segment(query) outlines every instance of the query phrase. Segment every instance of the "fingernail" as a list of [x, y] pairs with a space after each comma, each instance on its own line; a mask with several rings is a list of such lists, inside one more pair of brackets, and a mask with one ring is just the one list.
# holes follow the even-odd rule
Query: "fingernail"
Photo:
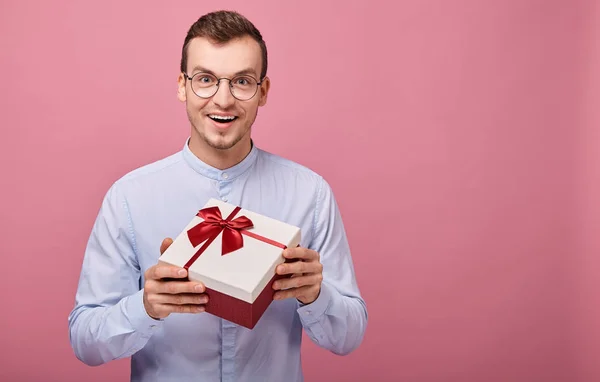
[[206, 309], [203, 307], [197, 307], [196, 310], [198, 312], [202, 312]]
[[283, 266], [279, 266], [277, 270], [278, 273], [282, 273], [284, 272], [284, 268]]
[[178, 271], [178, 275], [181, 276], [185, 276], [186, 272], [186, 270], [184, 269], [182, 269]]
[[202, 285], [196, 285], [194, 289], [196, 290], [194, 291], [201, 292], [204, 290], [204, 289]]
[[277, 283], [273, 283], [272, 285], [273, 289], [278, 289], [279, 284]]

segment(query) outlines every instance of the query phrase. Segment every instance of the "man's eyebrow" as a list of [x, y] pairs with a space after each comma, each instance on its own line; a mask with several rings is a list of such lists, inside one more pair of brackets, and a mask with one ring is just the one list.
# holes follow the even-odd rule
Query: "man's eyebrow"
[[236, 75], [249, 75], [256, 76], [254, 69], [248, 68], [237, 72]]
[[[247, 68], [242, 70], [235, 73], [234, 76], [243, 75], [251, 75], [255, 77], [256, 77], [256, 74], [253, 68]], [[197, 65], [192, 69], [192, 73], [199, 72], [201, 72], [211, 74], [216, 76], [216, 74], [210, 70], [207, 69], [201, 66]]]
[[212, 74], [214, 75], [215, 74], [211, 71], [207, 69], [200, 66], [196, 66], [192, 69], [192, 73], [199, 72], [207, 73]]

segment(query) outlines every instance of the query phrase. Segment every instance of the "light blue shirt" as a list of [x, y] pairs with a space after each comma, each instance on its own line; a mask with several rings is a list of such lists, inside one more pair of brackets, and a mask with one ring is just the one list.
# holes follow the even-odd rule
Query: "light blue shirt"
[[[181, 151], [128, 173], [111, 186], [104, 198], [85, 251], [74, 307], [68, 318], [71, 345], [78, 359], [89, 365], [100, 365], [113, 360], [131, 357], [131, 381], [186, 381], [285, 382], [304, 381], [301, 366], [301, 342], [303, 329], [315, 344], [336, 354], [345, 355], [357, 348], [363, 339], [367, 323], [367, 309], [356, 282], [350, 250], [339, 210], [330, 187], [322, 177], [301, 165], [262, 150], [253, 144], [251, 152], [242, 162], [226, 170], [219, 170], [200, 161], [189, 149], [188, 140]], [[175, 238], [211, 196], [299, 227], [302, 231], [301, 245], [319, 252], [323, 270], [323, 282], [319, 297], [311, 304], [303, 305], [293, 298], [273, 302], [252, 331], [207, 313], [191, 314], [172, 314], [163, 320], [155, 320], [146, 313], [143, 303], [144, 272], [158, 262], [161, 241], [167, 237]]]

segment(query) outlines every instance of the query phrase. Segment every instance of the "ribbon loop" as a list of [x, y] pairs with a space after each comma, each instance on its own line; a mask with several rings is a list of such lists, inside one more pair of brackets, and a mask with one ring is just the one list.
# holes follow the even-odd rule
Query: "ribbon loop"
[[219, 207], [214, 207], [208, 207], [203, 209], [198, 212], [197, 216], [201, 217], [204, 221], [188, 230], [187, 234], [191, 244], [195, 247], [208, 240], [214, 240], [219, 233], [223, 232], [222, 239], [222, 248], [221, 255], [225, 255], [243, 247], [243, 238], [240, 231], [253, 227], [252, 221], [244, 215], [232, 220], [233, 216], [237, 214], [241, 208], [237, 206], [227, 219], [223, 219]]

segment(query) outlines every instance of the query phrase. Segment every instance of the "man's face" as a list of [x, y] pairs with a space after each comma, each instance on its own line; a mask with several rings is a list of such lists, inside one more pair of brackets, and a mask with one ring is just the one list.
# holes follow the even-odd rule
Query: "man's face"
[[[238, 142], [250, 142], [250, 129], [257, 115], [258, 107], [265, 105], [269, 86], [268, 78], [258, 88], [253, 98], [245, 101], [240, 101], [233, 96], [230, 90], [230, 80], [221, 80], [217, 91], [211, 98], [199, 98], [192, 90], [192, 81], [185, 79], [184, 75], [180, 73], [178, 98], [186, 104], [186, 109], [192, 128], [191, 138], [196, 145], [201, 145], [208, 149], [225, 150], [233, 148]], [[248, 74], [259, 81], [262, 67], [262, 56], [259, 44], [250, 37], [244, 37], [221, 44], [215, 44], [204, 38], [196, 38], [191, 41], [188, 46], [187, 74], [191, 77], [200, 72], [212, 74], [217, 78], [226, 78], [231, 79], [241, 73]], [[202, 77], [203, 82], [209, 81], [207, 77]], [[197, 75], [196, 80], [200, 79], [202, 75]], [[237, 83], [246, 84], [244, 80]]]

